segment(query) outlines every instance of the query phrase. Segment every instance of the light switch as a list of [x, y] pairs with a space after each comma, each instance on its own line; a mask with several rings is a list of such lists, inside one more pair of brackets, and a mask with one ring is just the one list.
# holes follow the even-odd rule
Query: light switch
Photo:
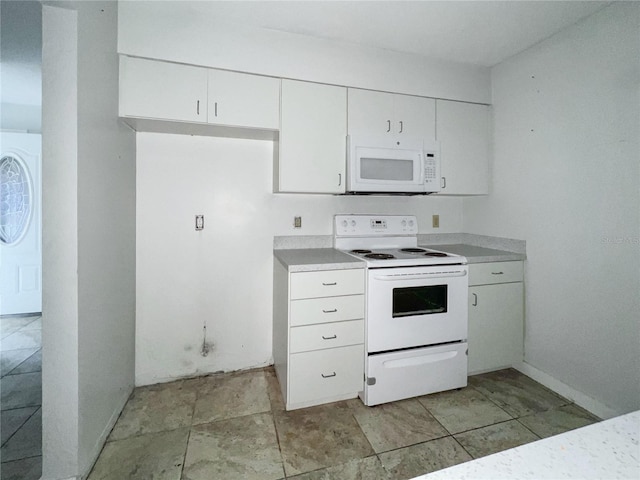
[[302, 217], [300, 216], [295, 216], [294, 219], [294, 228], [301, 228], [302, 224]]
[[196, 215], [195, 218], [195, 230], [198, 231], [203, 230], [204, 228], [204, 215]]

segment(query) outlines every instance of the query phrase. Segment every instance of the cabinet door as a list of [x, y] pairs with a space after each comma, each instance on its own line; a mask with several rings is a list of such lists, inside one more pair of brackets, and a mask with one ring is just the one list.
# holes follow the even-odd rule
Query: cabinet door
[[119, 115], [122, 116], [194, 122], [206, 122], [207, 116], [207, 69], [164, 62], [120, 56], [120, 80]]
[[436, 104], [436, 123], [437, 139], [440, 143], [441, 153], [441, 172], [443, 179], [443, 188], [440, 194], [488, 194], [489, 190], [490, 121], [488, 106], [468, 103], [438, 100]]
[[499, 284], [469, 287], [469, 296], [468, 345], [469, 350], [468, 367], [470, 374], [484, 372], [512, 366], [523, 360], [523, 282], [512, 283]]
[[435, 99], [405, 95], [394, 95], [394, 121], [392, 125], [392, 130], [394, 133], [413, 137], [418, 137], [430, 140], [435, 140]]
[[282, 80], [279, 158], [277, 176], [277, 191], [284, 192], [315, 193], [345, 193], [346, 146], [346, 115], [347, 101], [346, 88], [291, 80]]
[[394, 95], [389, 93], [349, 88], [348, 91], [348, 131], [349, 135], [379, 135], [391, 133], [393, 128], [397, 132], [397, 126], [394, 117]]
[[279, 126], [279, 111], [280, 79], [211, 69], [208, 73], [208, 123], [277, 130]]

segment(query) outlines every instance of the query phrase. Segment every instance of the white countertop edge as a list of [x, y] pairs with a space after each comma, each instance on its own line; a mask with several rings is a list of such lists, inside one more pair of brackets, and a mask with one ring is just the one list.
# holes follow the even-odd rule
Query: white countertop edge
[[640, 410], [628, 414], [514, 448], [488, 456], [417, 477], [413, 480], [422, 480], [507, 479], [511, 480], [530, 479], [534, 480], [579, 479], [630, 479], [637, 480], [640, 476]]

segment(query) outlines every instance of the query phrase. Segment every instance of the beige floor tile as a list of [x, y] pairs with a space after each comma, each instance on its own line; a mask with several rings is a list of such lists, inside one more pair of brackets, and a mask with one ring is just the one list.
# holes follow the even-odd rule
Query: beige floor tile
[[261, 413], [196, 426], [192, 427], [184, 466], [183, 480], [207, 480], [211, 479], [240, 480], [275, 480], [284, 478], [284, 472], [273, 420], [271, 413]]
[[521, 373], [513, 369], [507, 369], [486, 374], [469, 377], [469, 384], [475, 388], [515, 418], [543, 411], [570, 403], [568, 400], [558, 395]]
[[376, 453], [383, 452], [423, 442], [448, 435], [448, 433], [436, 419], [415, 399], [412, 399], [370, 407], [364, 406], [355, 410], [354, 415], [357, 421]]
[[3, 462], [23, 459], [42, 455], [42, 410], [38, 408], [38, 411], [29, 418], [2, 447], [1, 452], [1, 457]]
[[372, 448], [353, 416], [353, 411], [346, 401], [287, 412], [274, 412], [275, 419], [286, 475], [291, 476], [345, 463], [354, 460], [370, 456], [374, 453]]
[[180, 480], [189, 432], [188, 427], [175, 430], [144, 435], [106, 443], [90, 475], [87, 480]]
[[265, 377], [267, 381], [268, 387], [268, 393], [271, 404], [272, 411], [281, 411], [285, 410], [285, 405], [279, 381], [275, 372], [274, 368], [270, 368], [265, 370]]
[[137, 435], [170, 430], [190, 425], [196, 400], [196, 390], [191, 388], [182, 381], [155, 385], [148, 387], [137, 388], [125, 406], [110, 436], [109, 441], [121, 439]]
[[472, 459], [466, 451], [451, 437], [445, 437], [416, 445], [380, 454], [379, 457], [385, 469], [394, 479], [406, 479], [445, 468], [454, 465], [468, 461]]
[[193, 417], [193, 424], [209, 423], [213, 421], [232, 418], [271, 411], [271, 406], [268, 391], [267, 381], [263, 370], [257, 370], [228, 375], [206, 377], [199, 383], [197, 400]]
[[387, 473], [377, 456], [373, 456], [362, 459], [358, 459], [339, 465], [287, 478], [293, 480], [387, 480], [391, 480], [392, 477]]
[[0, 466], [0, 478], [3, 480], [39, 480], [42, 472], [42, 456], [38, 456], [20, 460], [8, 462], [3, 462]]
[[575, 405], [571, 404], [544, 412], [520, 418], [517, 420], [541, 438], [545, 438], [588, 425], [598, 422], [598, 419], [586, 411]]
[[485, 397], [483, 394], [472, 388], [468, 387], [461, 390], [454, 390], [425, 396], [418, 398], [422, 405], [452, 434], [513, 419], [510, 415]]
[[23, 330], [21, 329], [5, 337], [1, 341], [1, 345], [0, 347], [2, 351], [20, 349], [36, 349], [40, 348], [42, 344], [41, 335], [41, 329], [27, 330]]
[[454, 435], [454, 438], [475, 458], [481, 457], [538, 440], [539, 438], [526, 428], [515, 420], [505, 422]]

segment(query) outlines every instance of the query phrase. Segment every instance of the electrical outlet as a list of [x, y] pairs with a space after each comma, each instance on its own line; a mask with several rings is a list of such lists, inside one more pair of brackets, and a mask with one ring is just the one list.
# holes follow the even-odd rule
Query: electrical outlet
[[435, 228], [439, 228], [439, 215], [437, 214], [433, 215], [432, 216], [432, 227]]
[[195, 230], [198, 231], [203, 230], [204, 228], [204, 215], [196, 215], [195, 218]]
[[302, 226], [302, 217], [300, 216], [295, 216], [294, 219], [294, 225], [293, 223], [294, 228], [301, 228]]

